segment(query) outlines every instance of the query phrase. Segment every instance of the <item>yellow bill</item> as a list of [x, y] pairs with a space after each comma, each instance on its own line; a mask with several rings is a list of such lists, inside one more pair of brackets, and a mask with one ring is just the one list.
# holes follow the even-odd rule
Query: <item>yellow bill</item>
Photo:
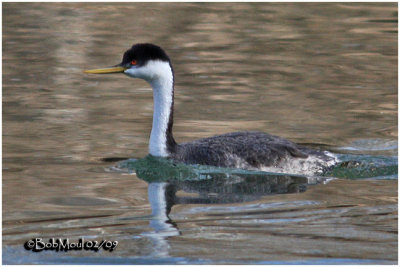
[[84, 73], [97, 74], [101, 74], [116, 73], [120, 73], [124, 72], [127, 68], [121, 67], [111, 67], [107, 68], [95, 69], [89, 70], [85, 70]]

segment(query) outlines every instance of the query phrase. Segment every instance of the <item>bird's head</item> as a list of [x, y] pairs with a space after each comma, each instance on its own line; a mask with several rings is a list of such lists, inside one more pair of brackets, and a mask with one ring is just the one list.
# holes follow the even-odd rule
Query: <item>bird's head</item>
[[122, 73], [134, 78], [141, 78], [151, 83], [155, 80], [165, 78], [169, 78], [173, 73], [169, 58], [162, 48], [153, 44], [146, 43], [134, 45], [124, 53], [123, 58], [121, 63], [112, 67], [98, 69], [86, 70], [85, 73], [99, 74]]

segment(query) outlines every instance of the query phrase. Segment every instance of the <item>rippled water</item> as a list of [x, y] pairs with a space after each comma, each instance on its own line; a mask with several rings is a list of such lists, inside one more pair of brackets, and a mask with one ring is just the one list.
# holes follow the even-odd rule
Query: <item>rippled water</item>
[[[268, 3], [3, 3], [3, 263], [138, 264], [213, 264], [217, 263], [292, 264], [393, 264], [397, 262], [397, 20], [397, 3], [318, 3], [312, 4]], [[174, 136], [180, 142], [232, 131], [253, 130], [268, 132], [308, 146], [329, 150], [343, 161], [323, 176], [313, 177], [212, 168], [201, 166], [171, 166], [166, 162], [146, 156], [152, 116], [152, 94], [147, 83], [120, 75], [90, 76], [82, 73], [83, 69], [114, 65], [120, 61], [123, 52], [136, 42], [153, 42], [165, 48], [172, 60], [176, 77]], [[24, 242], [36, 237], [96, 240], [115, 240], [120, 242], [114, 251], [31, 252], [24, 249]]]

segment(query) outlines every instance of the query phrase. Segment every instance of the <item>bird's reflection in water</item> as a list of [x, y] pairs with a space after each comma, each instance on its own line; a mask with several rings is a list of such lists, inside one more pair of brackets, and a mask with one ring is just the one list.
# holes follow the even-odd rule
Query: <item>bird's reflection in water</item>
[[163, 182], [155, 182], [149, 184], [148, 189], [148, 198], [151, 206], [152, 212], [149, 226], [155, 230], [151, 232], [142, 233], [142, 236], [146, 236], [152, 241], [153, 245], [153, 252], [151, 256], [161, 257], [165, 257], [169, 255], [169, 251], [170, 247], [166, 239], [168, 237], [180, 235], [179, 231], [176, 224], [170, 219], [168, 215], [174, 202], [173, 203], [173, 199], [175, 194], [174, 188], [169, 183]]
[[155, 181], [154, 177], [150, 178], [142, 175], [140, 178], [149, 182], [148, 191], [148, 196], [152, 211], [152, 216], [150, 222], [150, 227], [154, 229], [154, 232], [144, 234], [153, 241], [155, 250], [155, 256], [162, 257], [168, 256], [169, 246], [167, 239], [169, 237], [180, 235], [177, 225], [173, 222], [169, 216], [172, 206], [179, 204], [203, 204], [234, 203], [252, 201], [256, 200], [266, 195], [304, 192], [309, 184], [313, 184], [321, 182], [325, 182], [328, 178], [318, 177], [309, 178], [304, 176], [261, 174], [232, 174], [228, 175], [219, 173], [207, 174], [207, 179], [188, 180], [172, 179], [160, 179], [160, 183]]

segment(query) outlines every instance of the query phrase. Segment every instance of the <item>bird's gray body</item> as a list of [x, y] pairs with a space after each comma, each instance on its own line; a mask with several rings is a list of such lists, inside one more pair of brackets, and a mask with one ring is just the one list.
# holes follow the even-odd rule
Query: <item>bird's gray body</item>
[[294, 159], [306, 159], [311, 155], [322, 160], [329, 160], [330, 157], [322, 152], [312, 150], [298, 145], [285, 139], [262, 132], [235, 132], [201, 139], [190, 142], [178, 144], [175, 153], [171, 154], [171, 159], [188, 164], [198, 164], [232, 168], [242, 168], [259, 169], [262, 167], [279, 167], [283, 161]]

